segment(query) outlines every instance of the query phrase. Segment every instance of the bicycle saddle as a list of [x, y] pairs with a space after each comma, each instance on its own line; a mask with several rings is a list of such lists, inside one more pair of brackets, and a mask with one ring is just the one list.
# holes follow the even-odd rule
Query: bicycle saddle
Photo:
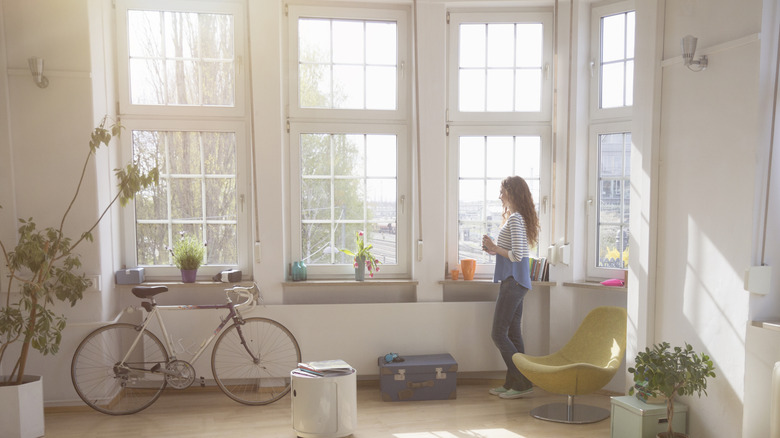
[[136, 297], [144, 299], [149, 298], [161, 293], [168, 291], [168, 287], [163, 285], [158, 285], [156, 286], [141, 286], [133, 287], [131, 291]]

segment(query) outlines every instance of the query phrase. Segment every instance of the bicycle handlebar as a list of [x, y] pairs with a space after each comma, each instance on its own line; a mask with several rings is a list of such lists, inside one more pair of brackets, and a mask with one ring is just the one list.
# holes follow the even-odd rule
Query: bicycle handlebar
[[256, 305], [257, 301], [262, 302], [262, 296], [258, 286], [255, 282], [250, 286], [244, 286], [238, 285], [225, 289], [226, 295], [229, 299], [230, 292], [234, 292], [240, 297], [246, 298], [244, 301], [235, 305], [236, 309], [246, 306], [251, 305], [250, 312]]

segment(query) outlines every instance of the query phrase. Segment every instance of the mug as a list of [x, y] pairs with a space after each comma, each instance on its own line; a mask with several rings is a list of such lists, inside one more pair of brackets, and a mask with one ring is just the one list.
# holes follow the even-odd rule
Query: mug
[[461, 269], [463, 273], [464, 280], [473, 280], [475, 272], [476, 266], [476, 259], [463, 259], [460, 263]]

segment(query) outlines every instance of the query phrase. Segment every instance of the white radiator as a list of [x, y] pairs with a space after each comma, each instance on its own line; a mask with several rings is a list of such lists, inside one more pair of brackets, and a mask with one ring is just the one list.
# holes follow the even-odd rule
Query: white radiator
[[772, 391], [770, 409], [770, 438], [780, 438], [780, 362], [776, 362], [774, 368], [772, 376]]

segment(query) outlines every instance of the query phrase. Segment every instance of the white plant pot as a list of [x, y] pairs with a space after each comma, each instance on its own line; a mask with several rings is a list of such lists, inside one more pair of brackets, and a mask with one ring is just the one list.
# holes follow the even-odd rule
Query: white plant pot
[[36, 438], [44, 436], [44, 417], [42, 376], [25, 375], [21, 385], [13, 386], [0, 386], [0, 434], [0, 438]]

